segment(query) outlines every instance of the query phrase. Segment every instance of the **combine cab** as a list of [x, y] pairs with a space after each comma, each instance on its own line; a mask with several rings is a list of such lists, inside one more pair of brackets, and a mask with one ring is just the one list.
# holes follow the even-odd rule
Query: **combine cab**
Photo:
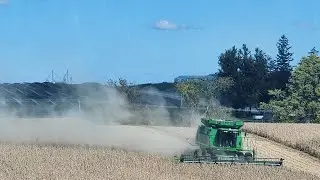
[[233, 163], [236, 164], [250, 164], [263, 165], [278, 166], [282, 166], [283, 159], [271, 158], [256, 158], [254, 149], [249, 149], [249, 147], [244, 148], [244, 140], [246, 137], [246, 133], [242, 132], [243, 121], [237, 120], [221, 120], [201, 118], [202, 124], [198, 126], [196, 137], [196, 143], [200, 148], [196, 150], [193, 155], [181, 155], [179, 159], [180, 162], [191, 163], [204, 163], [227, 164]]

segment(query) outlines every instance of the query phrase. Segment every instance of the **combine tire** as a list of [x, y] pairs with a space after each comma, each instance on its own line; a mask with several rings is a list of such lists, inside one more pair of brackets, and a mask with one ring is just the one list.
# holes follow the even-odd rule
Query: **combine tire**
[[205, 156], [206, 155], [206, 151], [205, 150], [197, 149], [196, 151], [195, 149], [194, 156], [194, 157], [198, 158], [202, 156]]
[[244, 154], [244, 157], [246, 161], [252, 161], [253, 160], [253, 156], [252, 153], [247, 152], [247, 153]]
[[195, 158], [199, 158], [200, 154], [199, 150], [200, 151], [199, 149], [194, 151], [194, 156]]
[[211, 154], [211, 159], [213, 160], [217, 160], [219, 158], [215, 155], [217, 154]]
[[207, 156], [208, 154], [206, 149], [204, 149], [201, 151], [202, 155], [203, 156]]
[[237, 156], [240, 160], [244, 160], [244, 156], [243, 152], [237, 152]]

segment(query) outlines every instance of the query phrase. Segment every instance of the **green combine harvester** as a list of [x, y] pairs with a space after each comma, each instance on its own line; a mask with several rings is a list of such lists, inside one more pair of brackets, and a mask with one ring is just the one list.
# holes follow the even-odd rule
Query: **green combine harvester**
[[244, 124], [244, 122], [240, 120], [222, 120], [202, 118], [201, 120], [202, 124], [198, 126], [196, 137], [196, 143], [200, 148], [194, 151], [194, 153], [190, 155], [181, 155], [179, 159], [180, 162], [189, 163], [203, 163], [226, 164], [252, 164], [257, 165], [278, 166], [282, 166], [283, 160], [285, 159], [279, 158], [256, 158], [255, 149], [244, 148], [244, 139], [247, 138], [245, 132], [242, 132], [242, 127]]

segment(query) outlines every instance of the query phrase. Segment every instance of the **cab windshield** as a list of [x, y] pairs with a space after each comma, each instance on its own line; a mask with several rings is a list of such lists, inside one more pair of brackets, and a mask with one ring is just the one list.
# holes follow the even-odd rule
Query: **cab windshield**
[[237, 135], [237, 131], [218, 130], [216, 138], [216, 145], [219, 147], [235, 147], [236, 145]]

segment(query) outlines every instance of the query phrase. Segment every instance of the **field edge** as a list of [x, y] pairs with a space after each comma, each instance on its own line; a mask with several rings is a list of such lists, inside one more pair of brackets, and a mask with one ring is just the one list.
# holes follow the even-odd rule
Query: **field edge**
[[307, 153], [307, 154], [320, 160], [320, 155], [316, 152], [313, 150], [309, 148], [302, 147], [302, 146], [296, 143], [294, 144], [288, 143], [290, 142], [283, 141], [277, 138], [270, 136], [266, 133], [262, 132], [257, 132], [249, 130], [244, 128], [243, 130], [244, 132], [256, 135], [270, 140], [281, 144], [286, 146], [292, 148], [301, 152]]

